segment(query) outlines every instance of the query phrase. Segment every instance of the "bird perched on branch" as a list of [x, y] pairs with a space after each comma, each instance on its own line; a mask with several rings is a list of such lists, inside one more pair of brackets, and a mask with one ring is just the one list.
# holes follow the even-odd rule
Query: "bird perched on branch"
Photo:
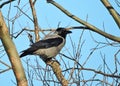
[[64, 28], [60, 28], [56, 29], [55, 33], [53, 35], [49, 35], [46, 37], [44, 39], [32, 44], [31, 47], [21, 52], [24, 52], [19, 56], [22, 57], [28, 55], [39, 55], [44, 61], [48, 61], [46, 60], [51, 59], [57, 55], [64, 46], [66, 41], [66, 38], [67, 34], [72, 33], [72, 32]]

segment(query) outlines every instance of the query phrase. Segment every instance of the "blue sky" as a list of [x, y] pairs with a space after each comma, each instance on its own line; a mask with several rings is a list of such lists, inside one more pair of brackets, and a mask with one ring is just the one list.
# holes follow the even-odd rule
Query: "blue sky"
[[[120, 30], [119, 29], [116, 25], [114, 21], [109, 13], [100, 1], [101, 0], [90, 0], [92, 1], [84, 0], [60, 0], [54, 0], [57, 2], [70, 12], [82, 19], [85, 20], [86, 20], [87, 17], [87, 22], [88, 22], [103, 30], [105, 29], [105, 31], [114, 35], [119, 36], [120, 36], [119, 34]], [[60, 23], [60, 27], [68, 27], [74, 26], [78, 26], [82, 25], [67, 16], [58, 9], [52, 5], [45, 2], [47, 1], [43, 0], [38, 0], [35, 6], [37, 14], [39, 25], [42, 29], [57, 28], [58, 26], [59, 21]], [[114, 70], [114, 65], [113, 59], [114, 61], [114, 56], [115, 52], [117, 52], [119, 48], [115, 48], [111, 46], [109, 46], [104, 48], [96, 50], [94, 54], [91, 57], [91, 58], [85, 66], [85, 67], [92, 68], [96, 68], [102, 65], [102, 60], [100, 56], [100, 52], [101, 52], [103, 56], [104, 54], [109, 67], [111, 67], [111, 70]], [[97, 45], [92, 39], [89, 31], [84, 31], [83, 38], [82, 36], [82, 41], [86, 40], [85, 41], [85, 42], [81, 52], [82, 57], [81, 55], [80, 63], [83, 64], [86, 58], [89, 54], [92, 48], [93, 48]], [[24, 28], [26, 27], [32, 29], [34, 28], [34, 26], [32, 22], [24, 15], [22, 15], [15, 21], [14, 28], [14, 32], [20, 31]], [[29, 42], [26, 31], [25, 33], [24, 31], [17, 39], [13, 39], [19, 54], [22, 50], [23, 50], [29, 47]], [[12, 70], [10, 70], [0, 75], [0, 84], [6, 86], [15, 86], [13, 82], [15, 81], [15, 79]], [[70, 35], [73, 41], [73, 43], [77, 45], [79, 40], [80, 35], [82, 31], [83, 30], [73, 30], [73, 33]], [[28, 4], [24, 7], [23, 11], [32, 18], [31, 13], [31, 11], [29, 7], [28, 0], [21, 0], [20, 7], [20, 8], [27, 3]], [[17, 6], [17, 2], [16, 1], [11, 4], [10, 19], [11, 19], [15, 16], [17, 12], [17, 8], [13, 6]], [[68, 35], [65, 48], [63, 48], [61, 52], [63, 52], [67, 55], [70, 55], [64, 50], [69, 49], [72, 53], [72, 47], [70, 42], [70, 38]], [[91, 32], [95, 40], [102, 42], [103, 40], [105, 43], [105, 38], [100, 35], [93, 32]], [[7, 17], [8, 13], [8, 9], [10, 5], [6, 5], [1, 9], [4, 16], [5, 17]], [[0, 55], [2, 61], [6, 62], [7, 64], [11, 64], [10, 63], [7, 56], [6, 55], [2, 57], [1, 56], [3, 55]], [[120, 9], [113, 0], [109, 0], [114, 7], [119, 13], [120, 11]], [[27, 56], [21, 59], [25, 69], [26, 66], [24, 60], [29, 57], [34, 57], [32, 56]], [[40, 63], [43, 67], [46, 67], [43, 61], [39, 59]], [[6, 67], [1, 64], [0, 69], [4, 69]], [[89, 74], [85, 72], [85, 74], [91, 76], [91, 73]], [[39, 82], [35, 81], [36, 85], [41, 82]], [[43, 37], [44, 37], [41, 33], [39, 34]], [[71, 68], [73, 65], [73, 63], [71, 63]], [[59, 56], [57, 56], [57, 59], [59, 59]], [[103, 23], [104, 25], [105, 28], [103, 28]], [[31, 60], [31, 62], [35, 62], [33, 61]], [[34, 58], [30, 58], [33, 59], [34, 61]], [[63, 67], [64, 69], [64, 66], [60, 66]], [[8, 21], [7, 24], [8, 26]], [[102, 76], [97, 76], [100, 77]]]

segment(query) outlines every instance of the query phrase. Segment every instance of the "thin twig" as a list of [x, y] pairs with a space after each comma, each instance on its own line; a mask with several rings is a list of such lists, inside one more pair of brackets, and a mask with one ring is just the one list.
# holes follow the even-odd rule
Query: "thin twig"
[[[94, 69], [82, 67], [83, 68], [79, 68], [79, 70], [83, 70], [95, 72], [95, 73], [103, 75], [109, 77], [116, 78], [120, 78], [120, 76], [118, 75], [116, 75], [104, 73], [102, 71], [98, 71]], [[67, 69], [62, 71], [63, 72], [73, 69], [71, 68]], [[78, 70], [78, 68], [73, 68], [76, 69]]]
[[90, 53], [85, 61], [82, 66], [84, 66], [90, 58], [92, 55], [96, 50], [96, 49], [99, 45], [100, 44], [96, 45], [96, 46]]
[[7, 68], [7, 69], [0, 71], [0, 74], [10, 70], [11, 69], [13, 68]]
[[0, 60], [0, 64], [1, 63], [10, 68], [12, 67], [10, 66], [4, 62]]
[[0, 5], [0, 9], [1, 8], [5, 5], [11, 3], [12, 1], [16, 1], [14, 0], [9, 0], [5, 2]]
[[21, 10], [19, 11], [21, 12], [26, 16], [33, 22], [34, 22], [32, 18], [28, 17], [30, 16], [28, 15], [17, 6], [13, 6], [19, 9], [17, 10]]

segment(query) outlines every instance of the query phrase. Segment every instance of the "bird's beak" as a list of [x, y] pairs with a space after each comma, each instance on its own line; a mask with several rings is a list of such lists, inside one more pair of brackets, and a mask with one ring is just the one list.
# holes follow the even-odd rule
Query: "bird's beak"
[[69, 30], [68, 30], [66, 31], [68, 35], [69, 34], [73, 32]]

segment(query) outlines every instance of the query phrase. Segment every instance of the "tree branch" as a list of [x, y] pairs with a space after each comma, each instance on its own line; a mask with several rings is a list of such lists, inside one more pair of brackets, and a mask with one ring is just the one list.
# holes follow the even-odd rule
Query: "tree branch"
[[61, 70], [59, 63], [56, 61], [50, 60], [52, 61], [47, 61], [46, 65], [47, 63], [50, 67], [51, 65], [51, 67], [53, 70], [53, 71], [55, 74], [57, 78], [60, 82], [62, 85], [63, 86], [68, 86], [68, 82], [64, 77]]
[[101, 1], [107, 9], [111, 15], [114, 19], [120, 30], [120, 16], [119, 15], [112, 6], [108, 1], [109, 0], [101, 0]]
[[11, 0], [7, 1], [1, 4], [0, 7], [1, 8], [5, 5], [11, 3], [12, 1], [16, 1], [14, 0]]
[[5, 72], [13, 68], [4, 62], [0, 60], [0, 63], [6, 66], [7, 68], [8, 66], [8, 68], [1, 71], [0, 70], [0, 74]]
[[29, 17], [31, 16], [28, 16], [23, 10], [22, 12], [22, 8], [21, 10], [18, 6], [13, 6], [19, 9], [18, 10], [24, 14], [26, 16], [33, 22], [35, 22]]
[[39, 30], [37, 18], [36, 12], [34, 6], [34, 2], [33, 4], [32, 0], [29, 0], [32, 12], [33, 16], [34, 23], [35, 33], [35, 41], [37, 42], [40, 38], [39, 34]]
[[0, 13], [0, 38], [2, 42], [8, 56], [12, 66], [13, 71], [15, 75], [17, 82], [17, 86], [27, 86], [27, 80], [25, 75], [24, 70], [23, 68], [18, 54], [14, 44], [11, 39], [6, 25], [1, 12]]
[[[115, 78], [120, 78], [120, 76], [119, 75], [109, 74], [105, 73], [101, 71], [89, 68], [82, 67], [80, 68], [79, 69], [80, 70], [92, 71], [93, 72], [97, 74], [100, 74], [104, 76]], [[68, 68], [68, 69], [61, 71], [64, 72], [70, 70], [72, 70], [72, 68]], [[78, 71], [78, 68], [73, 68], [76, 69], [77, 69]]]
[[92, 25], [87, 22], [86, 22], [83, 20], [72, 14], [68, 11], [65, 9], [60, 5], [54, 1], [53, 0], [49, 0], [49, 4], [50, 3], [55, 6], [68, 16], [78, 22], [82, 24], [87, 27], [89, 27], [87, 29], [91, 30], [105, 37], [117, 42], [120, 42], [120, 37], [117, 37], [113, 35], [107, 33]]

